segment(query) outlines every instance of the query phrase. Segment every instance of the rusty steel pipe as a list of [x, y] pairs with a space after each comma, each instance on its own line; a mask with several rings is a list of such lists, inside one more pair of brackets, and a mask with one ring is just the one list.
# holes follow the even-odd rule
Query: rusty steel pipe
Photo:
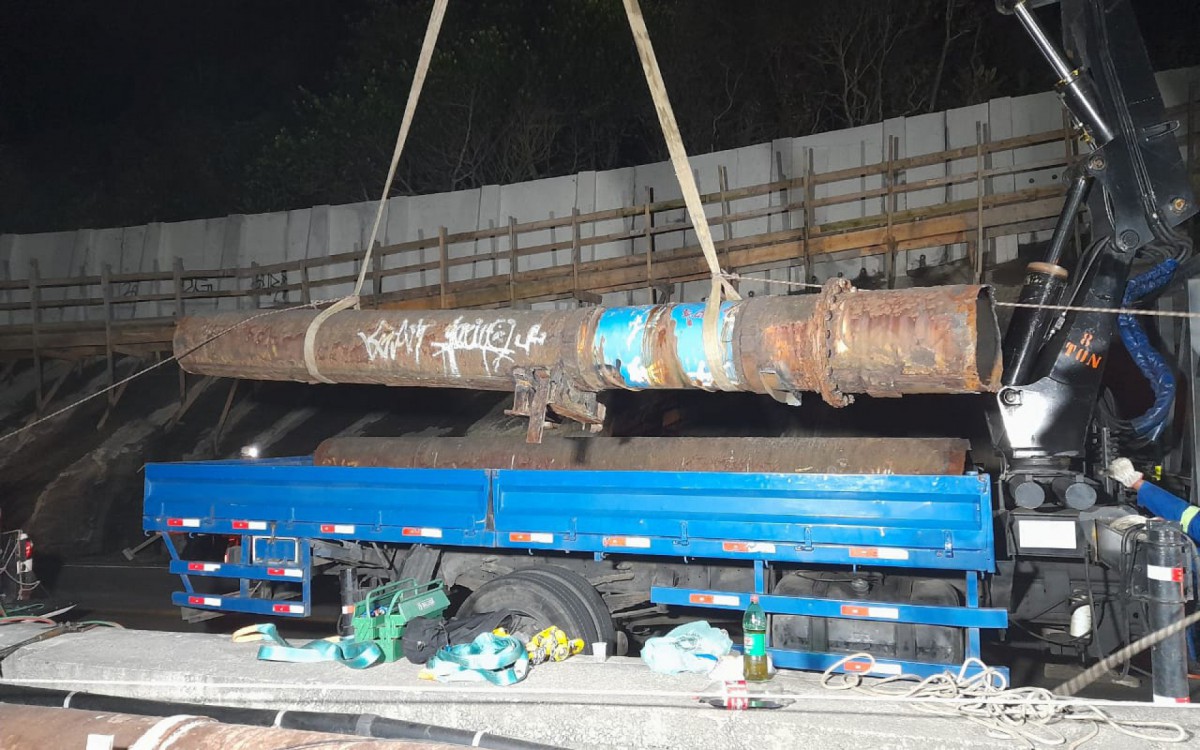
[[[703, 303], [548, 311], [496, 310], [421, 311], [347, 310], [326, 319], [316, 337], [316, 362], [322, 375], [334, 382], [504, 390], [537, 380], [539, 372], [561, 392], [590, 394], [609, 389], [716, 389], [711, 367], [720, 366], [735, 390], [769, 394], [788, 402], [803, 391], [817, 391], [834, 406], [846, 405], [856, 393], [890, 396], [924, 393], [965, 393], [997, 390], [1000, 376], [999, 335], [989, 289], [977, 285], [859, 292], [838, 278], [819, 294], [757, 298], [723, 303], [719, 322], [721, 361], [709, 363], [701, 338]], [[177, 325], [173, 349], [185, 371], [205, 375], [313, 383], [303, 358], [303, 336], [317, 313], [301, 309], [265, 316], [260, 313], [219, 313], [185, 317]]]
[[90, 735], [113, 736], [115, 747], [159, 748], [177, 750], [281, 750], [312, 747], [324, 750], [450, 750], [461, 746], [429, 741], [371, 739], [318, 732], [219, 723], [207, 718], [192, 716], [148, 717], [125, 714], [0, 703], [0, 748], [84, 748]]
[[882, 438], [804, 438], [788, 437], [690, 438], [674, 437], [642, 438], [545, 438], [541, 444], [514, 444], [493, 438], [467, 437], [346, 437], [327, 439], [317, 447], [313, 459], [316, 465], [367, 467], [505, 469], [686, 471], [876, 474], [961, 474], [965, 469], [968, 441], [956, 439]]

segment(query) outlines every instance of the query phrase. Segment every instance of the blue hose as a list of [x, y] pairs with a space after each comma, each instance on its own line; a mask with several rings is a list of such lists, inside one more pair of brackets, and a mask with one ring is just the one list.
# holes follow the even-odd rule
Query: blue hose
[[[1118, 318], [1118, 325], [1122, 342], [1139, 369], [1149, 382], [1154, 392], [1154, 403], [1148, 411], [1131, 421], [1135, 434], [1153, 440], [1159, 436], [1165, 424], [1174, 400], [1176, 384], [1171, 367], [1158, 351], [1154, 349], [1145, 331], [1134, 315], [1122, 314]], [[1169, 259], [1130, 280], [1125, 291], [1122, 306], [1127, 308], [1168, 283], [1180, 264], [1174, 259]]]

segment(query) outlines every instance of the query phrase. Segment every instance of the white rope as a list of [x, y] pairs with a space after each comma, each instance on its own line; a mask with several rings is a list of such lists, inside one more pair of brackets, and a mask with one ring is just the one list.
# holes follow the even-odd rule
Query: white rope
[[[1075, 750], [1098, 736], [1104, 726], [1144, 742], [1179, 743], [1189, 740], [1190, 735], [1180, 724], [1173, 722], [1114, 719], [1093, 702], [1079, 706], [1070, 704], [1043, 688], [1009, 688], [1004, 674], [974, 658], [966, 660], [956, 675], [949, 671], [912, 683], [913, 675], [898, 675], [867, 683], [859, 673], [836, 674], [836, 670], [849, 661], [867, 661], [872, 667], [876, 660], [866, 652], [849, 655], [827, 668], [821, 679], [822, 688], [837, 691], [848, 691], [885, 699], [911, 699], [910, 707], [920, 712], [938, 716], [961, 717], [985, 729], [991, 737], [1015, 741], [1028, 748], [1054, 748], [1063, 746]], [[1088, 734], [1074, 738], [1055, 726], [1073, 724], [1087, 724]], [[966, 677], [972, 667], [979, 669], [975, 675]], [[960, 701], [947, 705], [947, 698]]]
[[[1041, 309], [1060, 311], [1091, 312], [1138, 316], [1191, 319], [1200, 319], [1200, 312], [1149, 310], [1133, 308], [1117, 308], [1029, 303], [994, 301], [994, 305], [1000, 307]], [[750, 277], [727, 273], [724, 278], [796, 287], [820, 289], [823, 285], [766, 278]]]
[[740, 296], [721, 269], [702, 202], [660, 70], [638, 0], [623, 0], [633, 37], [672, 163], [690, 219], [710, 272], [711, 286], [702, 319], [702, 338], [705, 356], [714, 383], [719, 390], [729, 391], [737, 389], [724, 371], [724, 359], [718, 330], [722, 299], [741, 300]]
[[41, 424], [54, 419], [82, 405], [172, 362], [177, 361], [213, 341], [255, 320], [286, 312], [319, 307], [337, 301], [335, 300], [318, 300], [309, 303], [283, 308], [268, 310], [242, 320], [208, 337], [182, 353], [175, 354], [148, 366], [99, 390], [81, 398], [34, 421], [10, 432], [0, 437], [0, 443], [34, 428]]
[[401, 155], [409, 133], [419, 98], [428, 72], [438, 36], [448, 4], [448, 0], [435, 0], [420, 52], [382, 193], [353, 292], [335, 303], [315, 318], [305, 332], [303, 353], [306, 370], [315, 382], [334, 383], [321, 374], [317, 365], [315, 349], [317, 334], [324, 321], [341, 310], [359, 307], [362, 290], [371, 262], [373, 251]]
[[[109, 688], [153, 687], [186, 689], [192, 693], [198, 688], [221, 692], [237, 691], [278, 693], [282, 700], [295, 695], [312, 695], [314, 691], [328, 691], [321, 700], [331, 702], [371, 701], [371, 694], [378, 694], [380, 701], [394, 701], [397, 695], [412, 695], [430, 699], [443, 695], [454, 701], [460, 695], [486, 695], [497, 701], [536, 702], [537, 695], [552, 698], [609, 698], [628, 703], [651, 698], [675, 698], [690, 701], [699, 698], [721, 698], [727, 695], [722, 689], [690, 691], [567, 688], [559, 687], [538, 688], [522, 683], [498, 691], [494, 686], [423, 684], [358, 684], [331, 682], [209, 682], [201, 680], [128, 680], [0, 677], [0, 685], [58, 687], [76, 689], [84, 687]], [[1200, 710], [1200, 703], [1159, 706], [1142, 701], [1106, 701], [1082, 698], [1048, 697], [1030, 697], [1026, 702], [1031, 705], [1051, 704], [1066, 707], [1149, 710], [1192, 713]], [[762, 695], [774, 698], [790, 698], [803, 702], [837, 704], [871, 702], [886, 704], [905, 704], [912, 700], [902, 695], [880, 695], [867, 697], [848, 694], [770, 690]], [[935, 697], [922, 699], [923, 703], [934, 705], [1003, 704], [1009, 701], [1004, 697]], [[622, 664], [611, 660], [605, 663], [617, 670]]]

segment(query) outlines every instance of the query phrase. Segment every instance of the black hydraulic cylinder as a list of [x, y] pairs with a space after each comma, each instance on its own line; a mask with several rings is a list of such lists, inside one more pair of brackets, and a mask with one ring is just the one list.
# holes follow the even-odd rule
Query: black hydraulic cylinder
[[1055, 305], [1059, 303], [1068, 277], [1066, 269], [1051, 263], [1036, 262], [1028, 264], [1026, 277], [1018, 302], [1035, 307], [1018, 307], [1014, 309], [1003, 344], [1003, 368], [1002, 383], [1007, 386], [1023, 385], [1027, 382], [1046, 337], [1047, 330], [1057, 311], [1039, 305]]
[[[1057, 305], [1061, 300], [1069, 273], [1059, 264], [1075, 225], [1075, 220], [1088, 194], [1092, 180], [1091, 176], [1081, 175], [1073, 180], [1053, 233], [1044, 262], [1030, 263], [1019, 300], [1021, 304], [1038, 305]], [[1027, 382], [1045, 338], [1048, 327], [1059, 311], [1041, 307], [1020, 307], [1014, 309], [1003, 345], [1003, 385], [1022, 385]]]
[[[1185, 591], [1185, 576], [1183, 538], [1178, 524], [1160, 519], [1151, 519], [1146, 523], [1147, 541], [1147, 582], [1150, 631], [1154, 632], [1178, 622], [1184, 617]], [[1189, 702], [1185, 631], [1180, 631], [1153, 646], [1151, 652], [1153, 697], [1155, 703], [1177, 704]]]

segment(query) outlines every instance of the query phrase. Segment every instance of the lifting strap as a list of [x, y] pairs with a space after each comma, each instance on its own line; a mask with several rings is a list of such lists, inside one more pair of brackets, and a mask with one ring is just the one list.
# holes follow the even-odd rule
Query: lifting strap
[[718, 389], [726, 391], [736, 390], [725, 369], [719, 329], [722, 297], [731, 300], [741, 300], [739, 294], [722, 272], [702, 202], [653, 48], [638, 0], [623, 0], [634, 40], [670, 156], [671, 162], [682, 192], [690, 219], [710, 272], [711, 285], [702, 320], [702, 338], [706, 360], [714, 383]]
[[316, 640], [302, 646], [293, 646], [278, 633], [276, 625], [271, 622], [243, 627], [232, 634], [232, 641], [238, 643], [262, 641], [257, 654], [258, 660], [297, 663], [306, 663], [334, 661], [353, 669], [364, 669], [384, 660], [382, 649], [372, 641], [360, 642], [336, 638]]
[[316, 336], [321, 326], [329, 317], [343, 310], [360, 305], [360, 297], [371, 262], [374, 247], [397, 168], [412, 122], [449, 0], [435, 0], [414, 74], [384, 187], [354, 289], [352, 294], [337, 301], [313, 319], [305, 333], [303, 350], [306, 369], [315, 382], [334, 383], [319, 371], [315, 354]]
[[444, 682], [472, 682], [485, 681], [500, 686], [513, 684], [522, 680], [529, 670], [529, 658], [525, 646], [516, 638], [509, 636], [500, 636], [493, 633], [482, 633], [469, 643], [443, 647], [428, 661], [420, 676]]

